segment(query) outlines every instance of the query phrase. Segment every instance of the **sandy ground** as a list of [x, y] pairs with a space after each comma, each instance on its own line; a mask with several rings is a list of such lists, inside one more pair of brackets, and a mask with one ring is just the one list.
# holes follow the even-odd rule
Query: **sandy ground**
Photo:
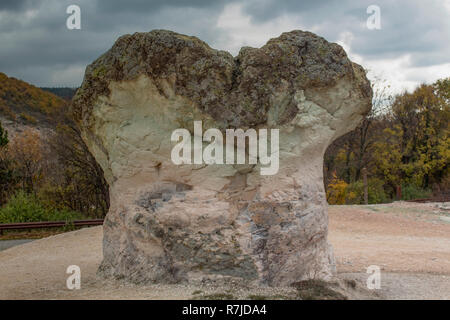
[[440, 219], [449, 215], [449, 212], [437, 208], [438, 204], [422, 204], [403, 202], [397, 202], [393, 204], [361, 206], [330, 206], [329, 211], [329, 240], [333, 246], [339, 272], [364, 272], [369, 265], [379, 265], [382, 271], [391, 272], [406, 272], [446, 274], [450, 276], [450, 223]]
[[30, 242], [36, 240], [34, 239], [18, 239], [16, 240], [0, 240], [0, 251], [5, 250], [12, 247], [22, 244]]
[[[329, 211], [330, 221], [330, 232], [329, 239], [334, 248], [340, 279], [355, 279], [359, 285], [364, 285], [368, 276], [366, 272], [368, 266], [377, 264], [381, 269], [381, 289], [376, 293], [385, 299], [450, 299], [450, 212], [436, 204], [422, 204], [399, 202], [392, 204], [368, 206], [332, 206]], [[247, 298], [251, 295], [260, 295], [271, 298], [283, 298], [293, 294], [293, 288], [249, 288], [233, 285], [218, 287], [214, 285], [160, 285], [138, 286], [116, 282], [101, 280], [96, 277], [96, 270], [102, 258], [101, 245], [102, 227], [93, 227], [46, 238], [23, 244], [0, 252], [0, 299], [188, 299], [213, 294], [230, 294], [234, 298]], [[81, 269], [81, 290], [67, 290], [66, 285], [66, 270], [69, 265], [78, 265]]]

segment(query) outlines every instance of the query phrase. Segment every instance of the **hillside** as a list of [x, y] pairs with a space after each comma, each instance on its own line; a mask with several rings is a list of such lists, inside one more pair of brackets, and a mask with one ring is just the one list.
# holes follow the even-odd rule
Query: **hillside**
[[70, 101], [71, 101], [76, 92], [78, 88], [64, 87], [40, 87], [40, 89], [51, 93], [65, 100]]
[[59, 97], [49, 92], [43, 90], [30, 84], [12, 77], [9, 77], [5, 74], [0, 72], [0, 117], [8, 119], [16, 123], [34, 126], [39, 123], [44, 124], [51, 121], [54, 116], [60, 112], [67, 102]]

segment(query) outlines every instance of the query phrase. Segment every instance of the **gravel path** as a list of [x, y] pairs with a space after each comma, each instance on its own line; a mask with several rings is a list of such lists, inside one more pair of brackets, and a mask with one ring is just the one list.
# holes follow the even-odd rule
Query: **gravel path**
[[[330, 233], [329, 238], [334, 248], [340, 278], [353, 279], [363, 285], [367, 279], [366, 268], [371, 265], [378, 265], [381, 269], [381, 289], [377, 292], [383, 297], [389, 299], [450, 299], [450, 224], [439, 217], [448, 215], [433, 204], [420, 204], [399, 202], [394, 204], [370, 206], [330, 206]], [[140, 286], [101, 280], [96, 277], [96, 270], [102, 258], [101, 244], [102, 234], [102, 227], [91, 227], [26, 243], [0, 252], [0, 299], [186, 299], [215, 293], [230, 294], [236, 298], [247, 298], [251, 294], [282, 298], [292, 294], [292, 288], [235, 288], [231, 286], [156, 285]], [[66, 285], [66, 268], [70, 265], [78, 265], [81, 269], [82, 290], [67, 290]]]

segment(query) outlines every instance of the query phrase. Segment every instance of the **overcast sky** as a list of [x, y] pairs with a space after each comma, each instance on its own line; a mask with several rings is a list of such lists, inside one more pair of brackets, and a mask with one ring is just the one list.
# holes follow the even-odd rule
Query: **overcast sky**
[[[210, 0], [127, 0], [0, 0], [0, 71], [38, 86], [80, 86], [85, 67], [113, 45], [114, 41], [122, 34], [161, 29], [165, 29], [196, 36], [210, 44], [213, 48], [227, 50], [236, 56], [241, 46], [261, 46], [271, 38], [279, 36], [283, 32], [297, 29], [311, 31], [343, 46], [352, 60], [361, 64], [370, 71], [370, 78], [379, 77], [388, 80], [395, 92], [405, 89], [412, 89], [421, 82], [431, 83], [437, 79], [450, 76], [450, 0], [428, 0], [370, 1], [329, 0], [325, 1], [275, 0], [218, 1]], [[81, 30], [70, 30], [66, 27], [67, 7], [74, 4], [81, 8]], [[366, 22], [370, 15], [366, 9], [371, 5], [378, 5], [381, 15], [381, 29], [368, 29]]]

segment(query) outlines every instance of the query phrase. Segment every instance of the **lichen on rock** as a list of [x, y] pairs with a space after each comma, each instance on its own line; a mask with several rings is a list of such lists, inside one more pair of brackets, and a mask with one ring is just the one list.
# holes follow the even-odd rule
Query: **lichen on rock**
[[[362, 67], [351, 62], [341, 47], [309, 32], [295, 31], [284, 33], [260, 48], [243, 47], [235, 58], [226, 52], [215, 50], [199, 39], [163, 30], [121, 36], [111, 49], [87, 67], [84, 80], [73, 101], [73, 111], [87, 145], [103, 169], [110, 188], [111, 206], [104, 225], [104, 259], [100, 269], [100, 274], [141, 282], [174, 282], [233, 277], [268, 285], [284, 285], [307, 279], [329, 279], [334, 273], [334, 258], [327, 240], [327, 212], [322, 177], [323, 153], [333, 140], [356, 127], [371, 107], [372, 90]], [[194, 120], [201, 120], [206, 128], [278, 128], [280, 137], [280, 169], [275, 176], [260, 176], [259, 166], [219, 165], [175, 165], [171, 160], [171, 132], [179, 127], [191, 129]]]

